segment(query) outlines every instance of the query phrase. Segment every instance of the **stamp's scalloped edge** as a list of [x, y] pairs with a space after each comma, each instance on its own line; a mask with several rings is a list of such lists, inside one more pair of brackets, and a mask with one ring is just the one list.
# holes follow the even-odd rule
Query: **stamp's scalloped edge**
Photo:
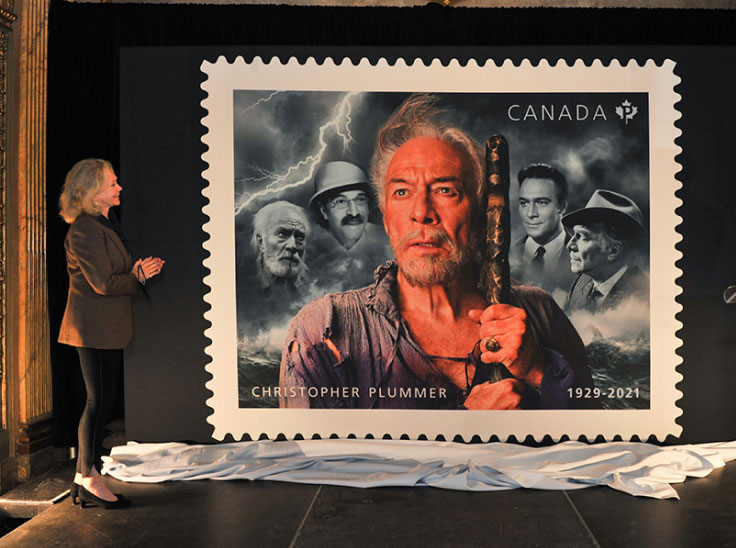
[[[664, 102], [676, 116], [672, 120], [672, 171], [668, 170], [675, 182], [672, 192], [673, 211], [677, 220], [673, 231], [678, 240], [672, 242], [675, 292], [672, 296], [676, 310], [673, 314], [674, 337], [678, 343], [673, 350], [675, 357], [673, 368], [672, 398], [660, 413], [664, 415], [662, 421], [671, 425], [657, 433], [645, 431], [622, 434], [609, 432], [592, 434], [572, 428], [561, 434], [521, 431], [502, 434], [491, 432], [469, 434], [458, 431], [452, 434], [425, 428], [418, 434], [387, 432], [373, 429], [357, 436], [363, 438], [420, 439], [479, 439], [483, 441], [498, 439], [502, 441], [529, 440], [539, 443], [549, 440], [556, 442], [566, 439], [604, 440], [627, 439], [655, 439], [663, 443], [668, 436], [680, 436], [683, 427], [676, 421], [683, 411], [677, 404], [684, 396], [677, 386], [684, 380], [680, 369], [683, 361], [678, 352], [682, 347], [682, 341], [678, 335], [684, 325], [677, 317], [682, 311], [682, 306], [676, 299], [683, 292], [677, 283], [683, 272], [677, 265], [682, 259], [682, 253], [676, 246], [683, 238], [678, 229], [682, 224], [682, 217], [677, 213], [683, 202], [676, 194], [682, 189], [682, 183], [677, 176], [683, 169], [677, 159], [682, 153], [682, 148], [675, 142], [683, 136], [677, 122], [683, 117], [677, 106], [682, 96], [674, 90], [682, 81], [675, 73], [675, 61], [668, 58], [659, 63], [650, 58], [641, 63], [631, 57], [625, 64], [615, 58], [606, 63], [597, 58], [590, 63], [578, 58], [570, 64], [564, 57], [552, 62], [543, 57], [535, 63], [526, 58], [517, 63], [507, 58], [501, 63], [492, 58], [486, 58], [480, 63], [472, 58], [463, 63], [454, 58], [446, 63], [436, 58], [428, 64], [417, 56], [409, 63], [399, 57], [392, 64], [382, 56], [374, 62], [363, 56], [357, 64], [347, 55], [336, 63], [329, 55], [320, 63], [311, 55], [302, 63], [293, 54], [285, 64], [274, 54], [267, 63], [258, 54], [247, 64], [242, 56], [238, 56], [231, 62], [221, 54], [214, 62], [203, 60], [201, 70], [209, 77], [200, 84], [206, 96], [200, 103], [206, 114], [200, 120], [206, 130], [200, 138], [206, 149], [200, 157], [207, 166], [200, 174], [208, 183], [201, 192], [208, 201], [201, 211], [211, 220], [212, 198], [212, 182], [209, 176], [212, 172], [212, 132], [207, 122], [211, 115], [210, 74], [206, 69], [224, 64], [245, 69], [249, 65], [258, 64], [262, 67], [274, 66], [292, 68], [351, 68], [430, 69], [435, 68], [490, 69], [527, 68], [538, 69], [647, 68], [668, 69], [672, 80], [668, 92], [672, 97]], [[213, 411], [205, 418], [214, 428], [213, 439], [221, 441], [228, 436], [238, 439], [248, 436], [255, 440], [261, 437], [276, 438], [353, 437], [358, 430], [353, 427], [329, 428], [330, 434], [317, 431], [307, 434], [302, 427], [297, 430], [281, 428], [264, 430], [243, 428], [238, 431], [221, 423], [215, 401], [217, 397], [217, 378], [214, 366], [215, 357], [210, 352], [213, 345], [214, 316], [213, 289], [209, 282], [213, 271], [211, 266], [213, 260], [212, 235], [206, 228], [210, 220], [201, 227], [207, 236], [201, 246], [210, 254], [203, 261], [203, 265], [209, 272], [202, 280], [209, 290], [203, 298], [210, 307], [203, 315], [210, 325], [203, 333], [211, 342], [204, 350], [210, 359], [204, 368], [211, 377], [204, 385], [212, 394], [204, 403]], [[284, 413], [291, 410], [274, 409], [269, 411]], [[505, 413], [500, 410], [475, 413]], [[509, 413], [520, 414], [524, 411], [514, 411]], [[349, 411], [341, 410], [336, 412], [345, 414]], [[358, 412], [377, 412], [369, 410], [362, 410]], [[318, 410], [306, 410], [313, 413]]]
[[[683, 201], [679, 196], [684, 186], [682, 175], [684, 168], [678, 161], [684, 151], [679, 143], [683, 137], [683, 133], [679, 126], [682, 119], [682, 114], [677, 107], [681, 101], [682, 96], [677, 91], [683, 81], [677, 74], [675, 65], [672, 72], [678, 80], [672, 90], [680, 99], [674, 103], [673, 107], [679, 115], [674, 124], [679, 132], [675, 139], [675, 144], [679, 151], [673, 159], [679, 168], [673, 175], [680, 185], [673, 191], [679, 202], [674, 212], [680, 222], [673, 228], [679, 237], [675, 245], [676, 254], [675, 267], [679, 275], [674, 279], [680, 291], [674, 296], [680, 310], [676, 313], [675, 318], [679, 326], [674, 335], [680, 343], [675, 350], [679, 360], [675, 367], [676, 381], [674, 385], [679, 397], [674, 401], [680, 411], [675, 420], [683, 416], [685, 411], [679, 405], [684, 396], [679, 385], [685, 380], [681, 369], [684, 364], [682, 353], [684, 341], [680, 338], [680, 334], [684, 327], [683, 322], [679, 319], [684, 309], [678, 298], [683, 295], [683, 290], [679, 283], [684, 273], [678, 265], [685, 257], [678, 246], [684, 241], [684, 236], [681, 230], [683, 223], [682, 217], [679, 212], [683, 205]], [[682, 431], [682, 425], [679, 430]]]
[[244, 65], [257, 62], [265, 67], [274, 66], [297, 66], [311, 68], [328, 66], [338, 68], [348, 65], [352, 67], [360, 67], [366, 65], [375, 68], [379, 67], [400, 68], [409, 68], [420, 66], [427, 68], [434, 66], [448, 68], [456, 66], [462, 68], [485, 68], [489, 63], [498, 68], [509, 66], [520, 68], [527, 66], [534, 68], [544, 67], [555, 68], [562, 66], [569, 68], [577, 67], [581, 65], [587, 68], [599, 67], [606, 68], [613, 66], [626, 67], [633, 65], [639, 68], [643, 68], [651, 64], [659, 68], [674, 61], [666, 57], [659, 63], [651, 58], [641, 62], [634, 58], [630, 58], [623, 65], [618, 58], [612, 58], [607, 62], [597, 58], [589, 63], [577, 56], [574, 61], [570, 62], [564, 56], [551, 60], [543, 57], [535, 61], [526, 58], [517, 62], [507, 57], [500, 63], [490, 56], [481, 60], [470, 58], [463, 60], [453, 58], [446, 62], [436, 58], [429, 62], [418, 56], [414, 57], [407, 62], [403, 57], [398, 57], [392, 62], [384, 56], [372, 60], [364, 55], [356, 56], [359, 60], [355, 62], [353, 57], [347, 55], [337, 58], [326, 54], [321, 62], [313, 55], [308, 55], [301, 60], [297, 55], [289, 55], [286, 64], [280, 60], [282, 56], [274, 54], [267, 58], [257, 54], [252, 56], [250, 61], [246, 61], [244, 55], [234, 55], [232, 62], [229, 56], [220, 54], [215, 61], [202, 60], [202, 68], [206, 65], [213, 66], [222, 63], [233, 65], [240, 64]]

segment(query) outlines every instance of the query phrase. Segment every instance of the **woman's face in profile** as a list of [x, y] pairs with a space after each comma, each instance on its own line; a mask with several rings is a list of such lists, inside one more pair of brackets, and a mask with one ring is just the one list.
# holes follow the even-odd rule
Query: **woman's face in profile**
[[122, 189], [117, 180], [117, 177], [112, 169], [105, 168], [104, 172], [105, 182], [100, 190], [95, 196], [94, 201], [103, 212], [114, 206], [120, 205], [120, 193]]

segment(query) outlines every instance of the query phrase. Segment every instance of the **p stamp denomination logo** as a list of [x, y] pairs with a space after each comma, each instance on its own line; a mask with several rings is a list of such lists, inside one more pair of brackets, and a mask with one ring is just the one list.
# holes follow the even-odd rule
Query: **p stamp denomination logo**
[[629, 120], [632, 120], [637, 113], [639, 109], [635, 106], [633, 106], [628, 100], [623, 102], [621, 106], [616, 107], [616, 112], [621, 119], [628, 125]]
[[621, 437], [679, 434], [677, 322], [677, 206], [677, 82], [673, 62], [553, 63], [435, 62], [337, 61], [220, 60], [203, 62], [206, 181], [207, 284], [210, 391], [214, 437], [322, 435], [482, 437]]

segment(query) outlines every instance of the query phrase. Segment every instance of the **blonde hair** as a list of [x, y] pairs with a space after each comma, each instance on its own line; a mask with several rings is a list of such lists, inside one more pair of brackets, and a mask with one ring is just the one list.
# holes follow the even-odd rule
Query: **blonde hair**
[[105, 183], [105, 168], [113, 170], [112, 165], [106, 160], [90, 158], [77, 162], [71, 169], [66, 176], [59, 201], [59, 213], [66, 223], [71, 224], [83, 212], [95, 216], [101, 212], [94, 199]]

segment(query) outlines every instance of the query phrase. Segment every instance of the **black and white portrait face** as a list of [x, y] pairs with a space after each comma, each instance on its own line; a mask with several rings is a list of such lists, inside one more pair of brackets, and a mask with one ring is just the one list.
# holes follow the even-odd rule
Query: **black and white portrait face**
[[567, 245], [570, 254], [571, 270], [575, 273], [586, 273], [595, 279], [600, 279], [602, 271], [606, 269], [612, 259], [610, 250], [604, 241], [602, 231], [582, 225], [575, 225], [573, 229], [573, 233]]
[[363, 236], [370, 211], [370, 200], [368, 194], [363, 190], [347, 190], [336, 194], [331, 195], [320, 208], [321, 215], [328, 223], [329, 230], [345, 249], [350, 248]]
[[296, 280], [304, 268], [303, 259], [306, 246], [306, 224], [304, 220], [299, 218], [285, 207], [273, 212], [266, 220], [263, 226], [256, 235], [259, 251], [262, 258], [264, 270], [273, 278], [280, 278], [286, 280]]
[[531, 177], [524, 180], [520, 186], [519, 195], [519, 213], [526, 233], [539, 245], [545, 245], [559, 235], [562, 230], [561, 218], [565, 211], [566, 204], [560, 204], [556, 187], [552, 179]]

